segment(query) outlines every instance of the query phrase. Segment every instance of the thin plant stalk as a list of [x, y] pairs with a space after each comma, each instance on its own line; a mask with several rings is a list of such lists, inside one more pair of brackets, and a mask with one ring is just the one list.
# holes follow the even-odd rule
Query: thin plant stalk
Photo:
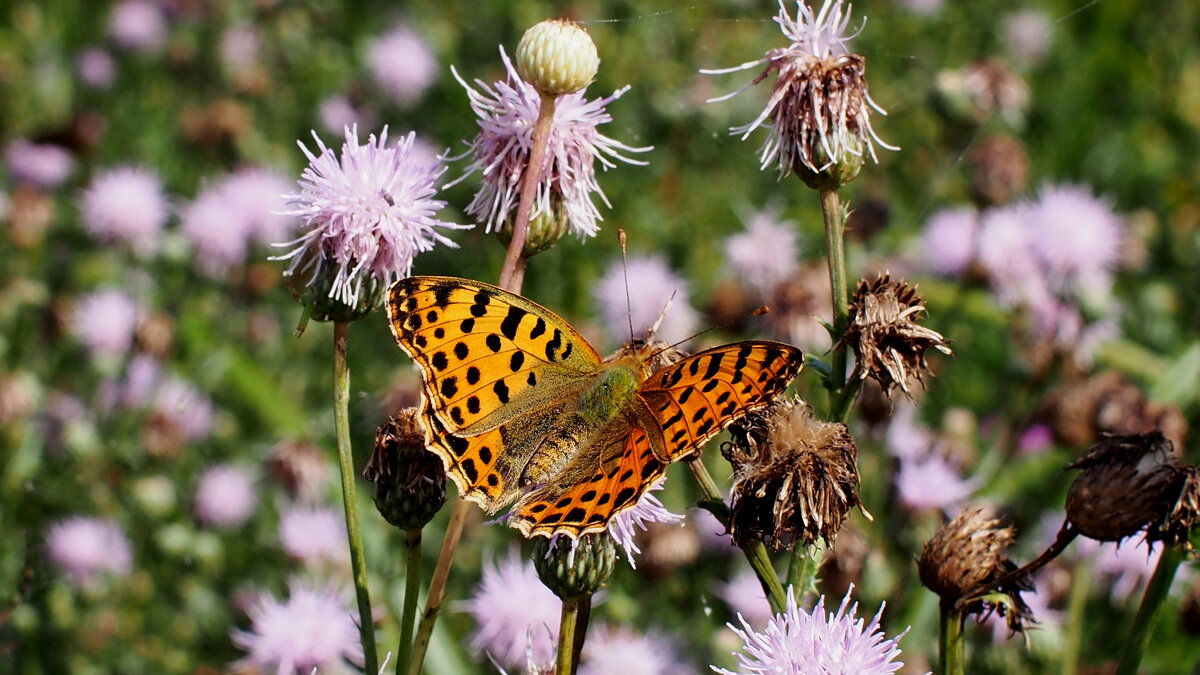
[[577, 668], [580, 661], [587, 631], [590, 621], [593, 594], [589, 594], [580, 598], [579, 600], [576, 623], [574, 646], [573, 649], [574, 653], [573, 658]]
[[800, 603], [805, 595], [811, 590], [815, 590], [815, 581], [820, 562], [821, 545], [815, 542], [809, 546], [796, 546], [792, 553], [787, 573], [786, 584], [794, 589], [796, 602]]
[[[766, 596], [774, 613], [781, 613], [786, 607], [786, 594], [775, 570], [765, 545], [762, 541], [755, 540], [741, 545], [743, 552], [762, 585]], [[711, 475], [700, 460], [696, 459], [687, 463], [702, 493], [702, 498], [698, 501], [698, 505], [713, 514], [722, 524], [728, 527], [730, 516], [730, 511]]]
[[396, 668], [397, 675], [404, 675], [404, 671], [411, 659], [413, 633], [421, 579], [422, 557], [421, 552], [422, 528], [406, 529], [406, 565], [405, 569], [406, 581]]
[[1167, 547], [1163, 552], [1143, 595], [1142, 601], [1121, 655], [1116, 672], [1117, 675], [1136, 675], [1141, 659], [1149, 644], [1152, 629], [1158, 612], [1167, 596], [1169, 589], [1184, 555], [1177, 547]]
[[[555, 97], [543, 95], [532, 138], [529, 164], [526, 169], [511, 238], [497, 285], [514, 293], [520, 293], [526, 261], [524, 251], [537, 185], [541, 178], [555, 107]], [[431, 581], [425, 609], [417, 629], [408, 670], [409, 675], [419, 675], [433, 629], [440, 612], [451, 567], [470, 507], [467, 501], [459, 499], [454, 506]]]
[[1068, 592], [1065, 626], [1066, 628], [1060, 664], [1060, 674], [1065, 675], [1074, 675], [1077, 671], [1082, 643], [1087, 598], [1093, 582], [1091, 565], [1083, 561], [1073, 571]]
[[556, 668], [556, 675], [574, 675], [577, 668], [576, 647], [576, 642], [582, 643], [577, 634], [580, 604], [580, 599], [576, 597], [564, 597], [562, 601], [559, 641]]
[[[846, 332], [849, 322], [849, 298], [847, 269], [844, 240], [847, 212], [841, 205], [837, 192], [833, 189], [821, 189], [820, 202], [823, 215], [832, 295], [834, 339], [836, 343]], [[847, 382], [848, 353], [844, 346], [834, 351], [829, 383], [830, 401], [829, 421], [844, 423], [847, 419], [855, 397], [858, 393], [859, 382]]]
[[965, 653], [963, 635], [963, 615], [955, 607], [953, 602], [941, 602], [940, 608], [939, 653], [940, 667], [938, 671], [939, 675], [965, 675]]
[[350, 552], [352, 573], [359, 615], [360, 640], [364, 651], [364, 666], [367, 673], [378, 673], [378, 666], [374, 630], [367, 578], [367, 572], [358, 514], [355, 481], [357, 474], [354, 467], [348, 420], [349, 386], [349, 371], [346, 360], [348, 322], [336, 321], [334, 327], [333, 373], [334, 419], [344, 508]]

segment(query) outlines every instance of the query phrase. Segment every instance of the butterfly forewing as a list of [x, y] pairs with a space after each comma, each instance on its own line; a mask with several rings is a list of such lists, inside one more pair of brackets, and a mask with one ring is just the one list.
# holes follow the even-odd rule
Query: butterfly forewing
[[561, 396], [564, 391], [578, 391], [600, 366], [600, 356], [574, 329], [552, 312], [531, 301], [485, 283], [447, 277], [419, 276], [398, 280], [390, 289], [388, 307], [391, 329], [398, 343], [420, 367], [426, 399], [448, 433], [467, 437], [494, 429], [520, 414]]
[[653, 374], [640, 386], [639, 395], [661, 427], [666, 461], [675, 461], [691, 454], [732, 422], [749, 412], [766, 406], [783, 392], [802, 367], [803, 355], [799, 349], [782, 343], [767, 341], [746, 341], [713, 348], [688, 357]]

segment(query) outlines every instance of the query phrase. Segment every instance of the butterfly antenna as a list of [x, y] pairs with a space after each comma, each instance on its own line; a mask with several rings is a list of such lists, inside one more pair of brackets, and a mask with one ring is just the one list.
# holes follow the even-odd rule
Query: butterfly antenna
[[661, 324], [664, 320], [677, 295], [677, 290], [671, 294], [663, 309], [656, 320], [648, 329], [646, 338], [648, 342], [652, 341], [658, 330]]
[[622, 265], [627, 305], [627, 316], [631, 343], [634, 339], [634, 330], [632, 320], [632, 307], [628, 277], [626, 234], [623, 229], [618, 229], [618, 237], [622, 254]]
[[[770, 308], [766, 306], [761, 306], [756, 309], [737, 319], [728, 321], [714, 325], [688, 337], [666, 346], [654, 352], [651, 356], [651, 358], [668, 350], [690, 341], [719, 328], [725, 328], [733, 325], [737, 322], [743, 319], [760, 316], [769, 312]], [[656, 329], [658, 324], [656, 321], [655, 327]], [[668, 307], [670, 306], [670, 302], [668, 302]]]

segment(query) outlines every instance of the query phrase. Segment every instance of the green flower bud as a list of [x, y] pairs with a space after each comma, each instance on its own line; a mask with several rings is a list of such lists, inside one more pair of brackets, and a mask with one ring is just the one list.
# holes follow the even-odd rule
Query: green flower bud
[[562, 20], [545, 20], [527, 30], [519, 42], [515, 56], [516, 69], [523, 79], [532, 85], [542, 94], [552, 96], [574, 93], [583, 89], [592, 81], [598, 69], [599, 59], [595, 45], [586, 31], [573, 22]]
[[[551, 196], [551, 212], [540, 212], [533, 216], [530, 221], [523, 250], [523, 256], [528, 259], [536, 254], [551, 248], [565, 235], [569, 228], [569, 215], [563, 199], [557, 196]], [[498, 239], [507, 248], [512, 238], [514, 215], [503, 222], [497, 232]]]
[[586, 597], [603, 588], [613, 573], [616, 559], [616, 548], [614, 539], [606, 532], [582, 535], [575, 543], [563, 536], [554, 540], [542, 536], [534, 539], [534, 565], [540, 580], [559, 597], [564, 599]]

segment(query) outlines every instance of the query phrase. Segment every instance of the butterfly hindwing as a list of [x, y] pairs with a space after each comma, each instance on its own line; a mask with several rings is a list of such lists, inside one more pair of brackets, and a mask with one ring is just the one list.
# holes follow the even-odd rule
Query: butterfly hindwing
[[496, 428], [524, 412], [548, 402], [579, 391], [600, 366], [600, 356], [570, 325], [551, 311], [524, 298], [482, 282], [447, 277], [419, 276], [398, 280], [390, 289], [388, 307], [391, 329], [398, 343], [420, 367], [428, 406], [449, 433], [461, 436], [473, 436]]
[[712, 348], [686, 358], [654, 373], [640, 386], [639, 395], [661, 428], [663, 460], [676, 461], [694, 452], [732, 422], [749, 412], [764, 407], [783, 392], [802, 367], [803, 357], [801, 350], [786, 344], [770, 341], [745, 341]]

